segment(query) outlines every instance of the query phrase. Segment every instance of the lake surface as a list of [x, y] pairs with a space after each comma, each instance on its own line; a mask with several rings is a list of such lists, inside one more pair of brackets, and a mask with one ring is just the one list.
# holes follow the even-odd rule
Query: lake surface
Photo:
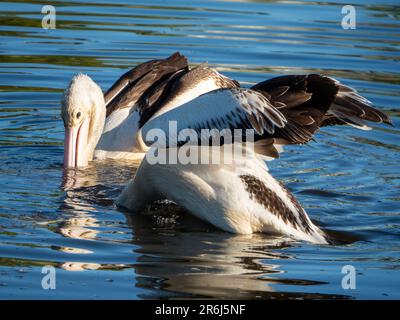
[[[65, 1], [51, 1], [56, 9], [56, 30], [46, 30], [41, 27], [43, 1], [23, 1], [1, 2], [0, 29], [0, 298], [71, 299], [144, 299], [200, 297], [205, 298], [244, 298], [248, 299], [291, 298], [348, 299], [359, 298], [400, 299], [400, 111], [400, 7], [398, 1], [352, 1], [357, 11], [355, 30], [343, 30], [341, 25], [343, 1], [318, 2], [300, 1], [205, 1], [197, 2], [171, 1]], [[78, 72], [88, 73], [105, 90], [126, 70], [146, 60], [166, 57], [177, 50], [186, 55], [193, 65], [206, 61], [228, 76], [238, 80], [245, 86], [282, 74], [315, 72], [332, 76], [353, 87], [392, 116], [394, 126], [374, 125], [374, 131], [361, 131], [346, 126], [323, 129], [309, 145], [289, 147], [279, 160], [270, 163], [271, 172], [290, 188], [316, 222], [325, 228], [339, 232], [347, 244], [323, 246], [291, 241], [287, 238], [260, 234], [241, 236], [221, 232], [188, 216], [178, 208], [167, 206], [155, 207], [153, 216], [132, 216], [116, 209], [113, 201], [134, 173], [137, 164], [126, 162], [97, 162], [82, 171], [64, 172], [62, 167], [63, 147], [63, 126], [60, 116], [60, 97], [71, 77]], [[56, 269], [56, 290], [42, 289], [42, 267], [51, 265]], [[352, 265], [356, 271], [356, 289], [342, 289], [342, 267]]]

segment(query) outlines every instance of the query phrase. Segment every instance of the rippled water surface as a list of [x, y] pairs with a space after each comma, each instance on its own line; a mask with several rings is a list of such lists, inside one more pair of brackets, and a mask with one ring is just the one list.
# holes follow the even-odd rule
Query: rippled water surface
[[[400, 200], [399, 144], [400, 48], [400, 7], [397, 1], [352, 1], [357, 11], [357, 30], [343, 30], [340, 25], [342, 1], [319, 2], [299, 1], [203, 1], [199, 2], [163, 1], [51, 1], [57, 11], [56, 30], [41, 29], [42, 1], [0, 2], [0, 298], [112, 298], [135, 299], [191, 297], [222, 298], [400, 298], [400, 234], [399, 230]], [[286, 238], [266, 235], [238, 236], [221, 232], [188, 216], [178, 208], [162, 206], [154, 209], [154, 216], [130, 216], [116, 209], [112, 202], [132, 175], [138, 164], [126, 162], [97, 162], [81, 172], [62, 172], [63, 126], [59, 114], [60, 95], [72, 76], [78, 72], [86, 72], [106, 90], [125, 70], [149, 59], [165, 57], [178, 50], [188, 56], [193, 65], [206, 61], [220, 71], [247, 86], [273, 76], [289, 73], [316, 72], [333, 76], [356, 89], [392, 116], [395, 127], [376, 125], [373, 131], [361, 131], [346, 127], [324, 129], [309, 146], [292, 147], [270, 166], [273, 174], [288, 185], [316, 222], [328, 229], [343, 233], [348, 245], [322, 246], [290, 241]], [[57, 274], [57, 290], [44, 290], [41, 285], [43, 265], [55, 266]], [[357, 269], [356, 290], [344, 290], [341, 285], [344, 265], [352, 265]]]

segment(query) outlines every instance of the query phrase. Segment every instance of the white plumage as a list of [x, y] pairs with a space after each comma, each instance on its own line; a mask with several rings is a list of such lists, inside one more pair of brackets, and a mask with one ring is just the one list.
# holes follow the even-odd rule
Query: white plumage
[[[290, 195], [282, 185], [271, 176], [265, 163], [249, 149], [243, 161], [234, 161], [230, 164], [151, 164], [144, 158], [134, 178], [126, 187], [116, 201], [117, 205], [125, 208], [135, 213], [140, 213], [154, 201], [166, 198], [175, 202], [197, 217], [208, 222], [221, 229], [232, 233], [249, 234], [256, 232], [276, 232], [288, 235], [296, 239], [319, 243], [327, 243], [324, 233], [312, 223], [303, 210], [295, 206]], [[282, 209], [266, 197], [264, 202], [256, 198], [243, 180], [243, 176], [252, 179], [256, 178], [257, 183], [261, 183], [279, 197], [292, 217], [293, 223], [286, 219], [277, 210]], [[199, 153], [221, 153], [221, 148], [199, 147]], [[252, 190], [256, 193], [263, 190]], [[268, 200], [272, 206], [268, 208]]]

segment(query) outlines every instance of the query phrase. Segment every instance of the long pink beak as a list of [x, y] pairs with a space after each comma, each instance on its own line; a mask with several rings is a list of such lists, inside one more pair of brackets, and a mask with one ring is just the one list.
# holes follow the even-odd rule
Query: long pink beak
[[65, 127], [64, 157], [64, 167], [70, 168], [73, 167], [82, 167], [88, 165], [88, 149], [87, 151], [88, 143], [89, 120], [84, 120], [79, 126], [73, 127]]

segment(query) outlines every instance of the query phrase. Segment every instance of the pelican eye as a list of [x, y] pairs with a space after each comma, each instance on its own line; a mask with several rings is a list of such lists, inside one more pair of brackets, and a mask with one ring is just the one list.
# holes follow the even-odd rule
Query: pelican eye
[[78, 120], [80, 118], [81, 114], [81, 112], [77, 112], [76, 116]]

